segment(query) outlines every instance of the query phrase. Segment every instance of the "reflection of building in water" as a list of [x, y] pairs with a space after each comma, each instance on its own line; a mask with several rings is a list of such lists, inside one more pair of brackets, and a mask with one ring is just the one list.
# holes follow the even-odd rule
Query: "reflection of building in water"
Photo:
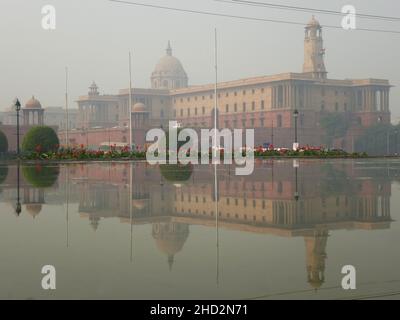
[[[219, 171], [219, 202], [218, 223], [221, 228], [250, 232], [271, 234], [288, 237], [301, 237], [305, 239], [307, 271], [308, 280], [313, 287], [318, 288], [324, 281], [327, 238], [331, 231], [346, 229], [359, 229], [370, 230], [390, 227], [390, 201], [392, 172], [377, 172], [354, 162], [328, 162], [302, 161], [296, 173], [291, 161], [273, 161], [256, 167], [253, 175], [247, 177], [237, 176], [227, 167], [222, 167]], [[126, 223], [153, 225], [152, 233], [160, 250], [167, 254], [169, 263], [172, 264], [174, 254], [182, 249], [183, 245], [189, 234], [189, 225], [215, 226], [215, 213], [213, 169], [206, 166], [199, 166], [194, 169], [190, 178], [184, 182], [175, 183], [164, 178], [156, 168], [143, 163], [113, 165], [103, 164], [87, 166], [71, 166], [70, 177], [76, 193], [80, 195], [79, 202], [80, 212], [88, 217], [91, 224], [97, 227], [100, 219], [115, 217]], [[132, 206], [132, 220], [129, 214]], [[133, 179], [130, 187], [130, 175]]]
[[45, 167], [37, 166], [33, 169], [38, 171], [37, 175], [32, 175], [32, 166], [20, 166], [19, 170], [20, 174], [18, 176], [18, 166], [9, 166], [6, 175], [1, 183], [1, 187], [4, 191], [3, 198], [5, 202], [9, 202], [16, 210], [19, 204], [21, 211], [16, 214], [18, 214], [26, 212], [34, 218], [40, 213], [44, 204], [62, 204], [59, 194], [49, 187], [57, 187], [58, 168], [51, 172], [53, 180], [49, 179], [48, 170], [40, 170]]
[[320, 230], [316, 229], [310, 236], [304, 236], [306, 248], [306, 262], [308, 282], [309, 282], [311, 286], [317, 289], [323, 284], [325, 279], [324, 275], [325, 267], [326, 251], [325, 253], [327, 242], [328, 234], [328, 230]]
[[171, 269], [173, 264], [175, 255], [182, 250], [183, 246], [187, 239], [189, 234], [189, 225], [180, 223], [170, 222], [157, 222], [153, 224], [152, 229], [152, 233], [153, 237], [156, 241], [156, 244], [159, 250], [167, 255], [169, 268]]

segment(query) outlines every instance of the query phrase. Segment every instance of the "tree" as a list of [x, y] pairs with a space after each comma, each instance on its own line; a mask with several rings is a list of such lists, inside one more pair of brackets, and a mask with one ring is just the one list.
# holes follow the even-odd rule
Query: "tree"
[[42, 152], [57, 151], [59, 147], [59, 140], [57, 135], [55, 131], [51, 127], [43, 126], [37, 126], [30, 129], [25, 136], [23, 140], [22, 146], [22, 150], [26, 152]]
[[356, 140], [355, 147], [356, 151], [366, 152], [370, 155], [382, 155], [393, 154], [398, 152], [397, 148], [398, 142], [398, 133], [400, 133], [399, 124], [398, 126], [394, 126], [390, 124], [377, 124], [366, 129], [360, 137]]
[[324, 143], [329, 147], [331, 146], [334, 139], [339, 138], [345, 136], [348, 129], [350, 125], [349, 119], [345, 114], [337, 113], [329, 113], [321, 117], [320, 123], [321, 127], [325, 130], [326, 135], [324, 138]]
[[1, 131], [0, 132], [0, 153], [4, 153], [8, 151], [8, 140], [5, 134]]

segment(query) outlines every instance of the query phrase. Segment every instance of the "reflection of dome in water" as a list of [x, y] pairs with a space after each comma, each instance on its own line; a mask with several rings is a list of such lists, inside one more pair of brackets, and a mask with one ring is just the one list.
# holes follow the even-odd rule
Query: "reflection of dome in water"
[[187, 239], [189, 234], [189, 227], [187, 224], [168, 222], [162, 222], [153, 224], [152, 233], [153, 237], [156, 241], [157, 248], [168, 256], [168, 262], [170, 270], [171, 270], [174, 260], [174, 255], [182, 250], [183, 246]]
[[147, 200], [145, 199], [134, 199], [133, 201], [132, 199], [132, 204], [136, 209], [140, 210], [144, 209], [147, 205]]
[[90, 215], [89, 220], [90, 220], [90, 224], [93, 230], [96, 231], [98, 228], [100, 219], [99, 217], [94, 215]]
[[26, 207], [27, 212], [34, 218], [40, 213], [42, 209], [42, 205], [40, 204], [27, 204]]
[[145, 104], [138, 102], [140, 103], [136, 103], [132, 108], [132, 112], [137, 113], [139, 113], [148, 112], [146, 107]]

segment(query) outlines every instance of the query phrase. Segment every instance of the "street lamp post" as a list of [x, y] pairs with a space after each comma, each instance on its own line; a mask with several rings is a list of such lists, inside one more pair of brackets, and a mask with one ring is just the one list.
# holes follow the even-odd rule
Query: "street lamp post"
[[19, 117], [19, 113], [21, 109], [21, 104], [19, 100], [18, 101], [18, 97], [15, 102], [15, 107], [17, 114], [17, 148], [17, 152], [18, 158], [20, 155], [20, 128]]
[[297, 123], [299, 113], [297, 109], [295, 109], [293, 113], [294, 119], [295, 130], [295, 134], [293, 146], [293, 150], [297, 150], [299, 146], [298, 141]]

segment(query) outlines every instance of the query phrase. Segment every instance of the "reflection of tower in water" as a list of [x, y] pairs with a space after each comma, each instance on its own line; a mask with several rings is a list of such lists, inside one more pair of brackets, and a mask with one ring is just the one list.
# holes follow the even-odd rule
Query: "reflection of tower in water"
[[321, 287], [324, 282], [325, 278], [324, 274], [325, 270], [325, 261], [327, 256], [325, 251], [329, 234], [327, 230], [322, 230], [318, 229], [314, 231], [312, 235], [304, 237], [305, 241], [306, 249], [306, 263], [308, 282], [313, 288], [317, 289]]
[[156, 242], [157, 248], [162, 252], [166, 254], [168, 258], [168, 264], [171, 271], [174, 260], [175, 255], [182, 250], [183, 246], [187, 239], [189, 234], [189, 225], [181, 223], [169, 222], [158, 222], [153, 224], [152, 229], [152, 235]]

